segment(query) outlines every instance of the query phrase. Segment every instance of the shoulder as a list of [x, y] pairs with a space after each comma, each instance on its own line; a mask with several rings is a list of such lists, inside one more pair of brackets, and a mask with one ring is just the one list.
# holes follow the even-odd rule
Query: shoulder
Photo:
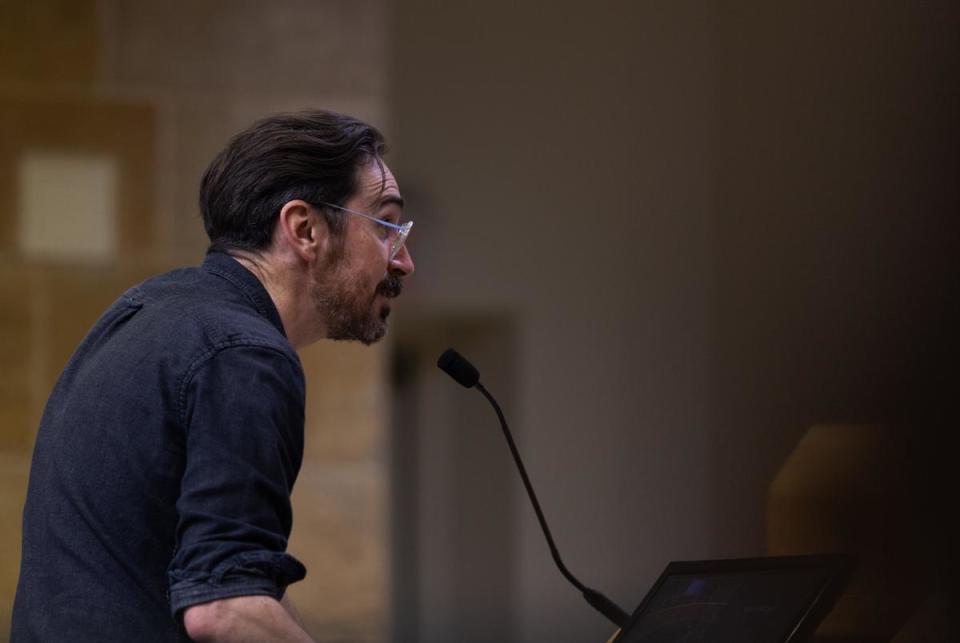
[[175, 344], [182, 340], [200, 339], [208, 349], [217, 349], [245, 343], [256, 346], [271, 347], [299, 364], [296, 354], [283, 332], [282, 325], [265, 291], [251, 295], [250, 289], [239, 288], [235, 282], [205, 267], [199, 268], [188, 268], [172, 271], [153, 278], [128, 291], [125, 297], [141, 305], [143, 314], [154, 319], [154, 327], [160, 332], [168, 334], [168, 338]]
[[304, 398], [304, 377], [299, 357], [283, 333], [282, 324], [265, 292], [249, 292], [259, 284], [248, 283], [238, 287], [236, 283], [204, 268], [186, 268], [159, 275], [131, 289], [122, 297], [137, 307], [137, 319], [129, 330], [137, 345], [149, 353], [159, 356], [175, 380], [176, 400], [181, 414], [187, 413], [191, 391], [233, 388], [250, 391], [270, 389], [280, 392], [288, 399], [296, 400]]

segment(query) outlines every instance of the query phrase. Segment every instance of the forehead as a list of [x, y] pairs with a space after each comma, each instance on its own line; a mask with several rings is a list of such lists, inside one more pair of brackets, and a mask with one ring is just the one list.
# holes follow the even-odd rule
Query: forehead
[[403, 203], [396, 179], [388, 166], [382, 161], [372, 160], [359, 168], [357, 196], [365, 208], [374, 209], [384, 203], [395, 202]]

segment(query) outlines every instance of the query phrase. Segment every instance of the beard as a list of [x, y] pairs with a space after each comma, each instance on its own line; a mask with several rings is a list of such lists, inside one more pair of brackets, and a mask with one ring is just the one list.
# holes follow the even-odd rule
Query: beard
[[347, 281], [328, 283], [314, 291], [313, 297], [326, 331], [326, 338], [341, 341], [359, 341], [366, 345], [371, 345], [384, 337], [387, 329], [387, 318], [390, 312], [389, 307], [384, 307], [378, 311], [375, 305], [378, 296], [393, 298], [399, 295], [403, 289], [400, 277], [388, 274], [377, 286], [372, 293], [367, 292], [358, 278]]

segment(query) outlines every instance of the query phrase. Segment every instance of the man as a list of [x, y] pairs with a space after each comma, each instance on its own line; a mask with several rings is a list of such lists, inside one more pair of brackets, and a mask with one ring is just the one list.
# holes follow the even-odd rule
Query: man
[[304, 377], [295, 349], [324, 338], [372, 343], [384, 336], [391, 301], [415, 267], [404, 243], [411, 224], [401, 224], [402, 200], [395, 178], [382, 160], [383, 139], [376, 129], [345, 115], [314, 111], [264, 119], [234, 138], [209, 167], [201, 185], [200, 203], [211, 248], [202, 266], [163, 274], [129, 290], [102, 315], [64, 369], [49, 399], [37, 437], [24, 516], [22, 562], [13, 617], [13, 641], [165, 641], [193, 639], [216, 641], [308, 641], [283, 598], [286, 586], [305, 577], [305, 568], [285, 551], [291, 527], [290, 494], [303, 457]]

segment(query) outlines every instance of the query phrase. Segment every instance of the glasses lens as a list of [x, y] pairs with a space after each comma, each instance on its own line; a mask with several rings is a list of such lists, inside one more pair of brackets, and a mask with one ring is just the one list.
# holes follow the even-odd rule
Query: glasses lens
[[413, 225], [413, 221], [407, 221], [397, 233], [397, 235], [391, 247], [390, 255], [389, 259], [392, 260], [399, 252], [404, 245], [407, 237]]

